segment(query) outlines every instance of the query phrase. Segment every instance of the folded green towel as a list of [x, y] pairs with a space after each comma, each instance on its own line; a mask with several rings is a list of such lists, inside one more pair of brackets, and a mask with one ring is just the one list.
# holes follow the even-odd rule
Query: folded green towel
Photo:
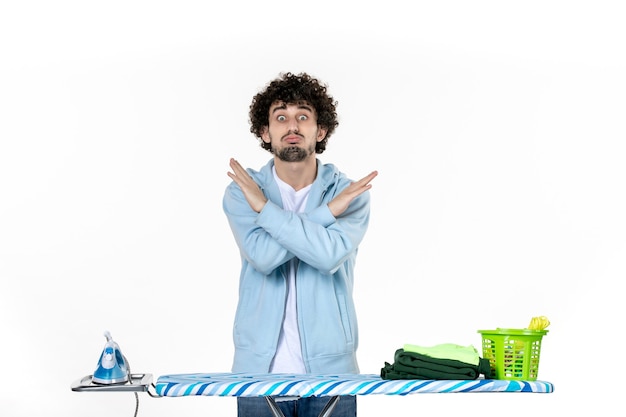
[[480, 358], [478, 352], [475, 347], [471, 345], [467, 346], [463, 346], [451, 343], [445, 343], [428, 347], [409, 344], [404, 344], [404, 352], [414, 352], [434, 358], [445, 359], [454, 359], [466, 363], [475, 365], [479, 365]]
[[385, 362], [385, 366], [381, 370], [381, 378], [386, 379], [434, 379], [471, 380], [476, 379], [483, 373], [486, 378], [490, 378], [490, 370], [489, 361], [485, 359], [479, 358], [479, 365], [474, 365], [452, 359], [438, 359], [412, 352], [407, 352], [402, 349], [398, 349], [394, 356], [394, 363], [392, 364]]

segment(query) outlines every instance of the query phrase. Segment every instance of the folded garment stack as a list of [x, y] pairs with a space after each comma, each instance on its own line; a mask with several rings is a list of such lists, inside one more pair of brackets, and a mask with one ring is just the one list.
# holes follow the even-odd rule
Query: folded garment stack
[[452, 344], [444, 344], [431, 347], [422, 347], [414, 345], [406, 345], [395, 352], [393, 365], [385, 362], [385, 366], [381, 369], [381, 378], [389, 380], [407, 379], [468, 380], [476, 379], [482, 374], [488, 380], [491, 376], [490, 364], [488, 360], [479, 357], [475, 349], [471, 346], [465, 347]]

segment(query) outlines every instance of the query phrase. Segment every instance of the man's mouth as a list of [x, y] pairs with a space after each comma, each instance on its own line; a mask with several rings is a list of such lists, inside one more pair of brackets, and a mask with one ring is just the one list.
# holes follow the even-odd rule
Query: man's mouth
[[285, 136], [284, 140], [286, 143], [291, 144], [291, 145], [300, 143], [302, 139], [300, 136], [292, 135], [290, 135], [286, 137]]

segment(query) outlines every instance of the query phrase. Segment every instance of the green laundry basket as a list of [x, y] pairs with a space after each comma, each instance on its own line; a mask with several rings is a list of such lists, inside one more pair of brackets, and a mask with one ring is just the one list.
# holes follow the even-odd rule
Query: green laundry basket
[[492, 378], [506, 380], [517, 380], [536, 381], [538, 374], [542, 337], [547, 334], [548, 330], [510, 329], [499, 328], [495, 330], [478, 330], [482, 335], [482, 344], [483, 358], [488, 359], [491, 367]]

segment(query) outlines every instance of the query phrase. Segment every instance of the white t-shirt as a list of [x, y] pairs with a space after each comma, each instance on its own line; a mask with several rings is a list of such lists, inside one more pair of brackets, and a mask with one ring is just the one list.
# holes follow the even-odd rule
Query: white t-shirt
[[[300, 335], [298, 330], [296, 296], [296, 283], [295, 279], [298, 263], [298, 259], [292, 259], [288, 266], [287, 296], [284, 316], [276, 353], [270, 367], [270, 373], [290, 373], [301, 374], [306, 373], [301, 351]], [[304, 211], [308, 197], [311, 185], [297, 191], [283, 181], [279, 179], [274, 168], [274, 177], [280, 189], [284, 209], [291, 211], [300, 213]]]

